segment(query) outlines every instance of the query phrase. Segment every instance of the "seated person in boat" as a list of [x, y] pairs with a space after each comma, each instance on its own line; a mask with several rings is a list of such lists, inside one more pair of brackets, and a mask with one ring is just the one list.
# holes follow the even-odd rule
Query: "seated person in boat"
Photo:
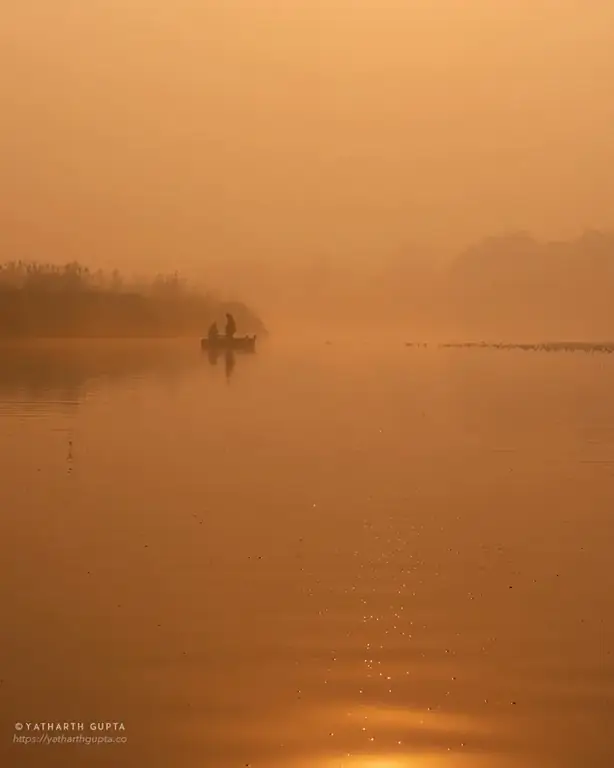
[[208, 333], [208, 337], [209, 341], [213, 341], [213, 342], [217, 341], [219, 337], [219, 333], [217, 323], [213, 322], [209, 328]]
[[231, 313], [227, 313], [226, 316], [226, 321], [227, 319], [225, 331], [227, 337], [232, 339], [236, 331], [236, 323], [234, 318]]

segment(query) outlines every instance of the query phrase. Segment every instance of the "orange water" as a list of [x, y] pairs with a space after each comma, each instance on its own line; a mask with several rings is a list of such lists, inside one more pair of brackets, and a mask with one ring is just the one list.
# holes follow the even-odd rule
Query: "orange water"
[[[401, 345], [366, 346], [312, 341], [294, 347], [270, 342], [254, 355], [211, 366], [195, 345], [115, 344], [37, 346], [6, 351], [0, 376], [0, 764], [10, 766], [180, 766], [203, 768], [596, 768], [614, 765], [614, 626], [611, 551], [614, 498], [614, 359], [600, 355], [459, 350], [409, 350]], [[40, 722], [123, 723], [125, 744], [13, 744], [16, 723]]]

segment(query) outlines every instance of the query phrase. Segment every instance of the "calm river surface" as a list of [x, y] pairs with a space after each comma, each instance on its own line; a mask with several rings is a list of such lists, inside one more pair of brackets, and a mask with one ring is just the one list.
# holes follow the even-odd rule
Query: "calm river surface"
[[[193, 344], [104, 342], [1, 347], [0, 372], [0, 762], [1, 766], [151, 768], [611, 768], [614, 762], [614, 355], [423, 349], [315, 340], [293, 346], [271, 340], [254, 355], [211, 364]], [[85, 735], [123, 736], [125, 744], [23, 744], [14, 737], [43, 734], [33, 724], [83, 722]], [[91, 732], [89, 724], [111, 723], [110, 730]]]

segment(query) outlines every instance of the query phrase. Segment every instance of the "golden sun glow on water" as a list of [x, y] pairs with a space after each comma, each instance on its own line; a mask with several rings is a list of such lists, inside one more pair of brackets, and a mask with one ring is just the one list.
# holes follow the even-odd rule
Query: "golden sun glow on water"
[[335, 759], [322, 763], [322, 768], [336, 768], [341, 765], [345, 768], [407, 768], [420, 767], [420, 758], [405, 756], [407, 757], [397, 757], [375, 756], [368, 755], [364, 756], [348, 757], [340, 761]]
[[[449, 754], [445, 755], [438, 754], [386, 755], [366, 754], [362, 755], [328, 758], [312, 758], [283, 763], [283, 768], [508, 768], [512, 768], [512, 763], [508, 760], [503, 759], [499, 760], [491, 755], [485, 756]], [[282, 763], [275, 767], [282, 768]]]
[[[371, 706], [350, 706], [346, 708], [332, 707], [315, 708], [299, 717], [291, 715], [284, 719], [275, 718], [275, 733], [284, 733], [284, 743], [295, 743], [307, 738], [317, 739], [317, 734], [326, 734], [329, 739], [339, 738], [340, 742], [348, 743], [347, 736], [360, 736], [362, 746], [375, 746], [377, 741], [385, 739], [390, 745], [392, 733], [396, 734], [393, 742], [400, 750], [411, 745], [413, 734], [437, 733], [456, 743], [462, 750], [464, 746], [463, 736], [467, 734], [488, 734], [489, 730], [485, 723], [475, 718], [459, 714], [447, 714], [435, 711], [420, 711], [402, 708]], [[271, 726], [254, 719], [240, 730], [251, 735], [266, 735]], [[229, 724], [229, 729], [236, 731], [236, 724]]]
[[[316, 707], [298, 717], [289, 714], [285, 717], [275, 719], [275, 732], [271, 731], [271, 723], [254, 721], [240, 729], [243, 737], [261, 743], [277, 743], [290, 753], [283, 759], [269, 762], [271, 768], [480, 768], [504, 768], [507, 763], [497, 761], [491, 754], [487, 762], [483, 762], [485, 758], [469, 751], [465, 742], [470, 735], [483, 737], [492, 735], [492, 729], [481, 720], [459, 714], [448, 714], [434, 711], [428, 712], [401, 708], [374, 706], [346, 707]], [[435, 749], [424, 744], [425, 737], [441, 745]], [[254, 768], [261, 764], [255, 761]]]
[[323, 762], [321, 768], [364, 768], [426, 768], [427, 764], [422, 756], [393, 756], [371, 755], [362, 755], [360, 756], [348, 757], [340, 759], [334, 759]]

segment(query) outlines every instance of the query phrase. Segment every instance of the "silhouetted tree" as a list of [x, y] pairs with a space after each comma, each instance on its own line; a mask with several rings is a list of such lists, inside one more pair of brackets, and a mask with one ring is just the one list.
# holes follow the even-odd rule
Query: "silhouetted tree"
[[[0, 265], [0, 336], [86, 336], [95, 335], [146, 336], [200, 334], [223, 309], [219, 301], [190, 289], [178, 273], [157, 276], [149, 286], [128, 285], [116, 270], [108, 278], [100, 269], [93, 273], [86, 267], [76, 262], [61, 266], [19, 261]], [[247, 331], [260, 331], [263, 327], [258, 317], [244, 305], [239, 305], [238, 323]]]

